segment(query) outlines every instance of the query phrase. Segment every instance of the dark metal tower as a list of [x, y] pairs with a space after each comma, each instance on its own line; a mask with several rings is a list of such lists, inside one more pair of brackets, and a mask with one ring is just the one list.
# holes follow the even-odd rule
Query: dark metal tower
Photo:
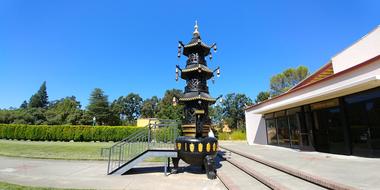
[[212, 57], [211, 48], [216, 52], [216, 44], [209, 46], [202, 42], [197, 23], [196, 23], [194, 27], [193, 37], [189, 43], [185, 45], [179, 40], [178, 53], [179, 58], [181, 55], [181, 50], [183, 47], [183, 55], [187, 57], [186, 66], [183, 70], [177, 64], [176, 69], [176, 80], [178, 80], [179, 71], [181, 71], [181, 78], [187, 81], [183, 96], [179, 98], [179, 103], [184, 105], [184, 118], [182, 127], [184, 136], [195, 137], [197, 138], [202, 137], [206, 137], [211, 127], [211, 121], [208, 115], [208, 107], [217, 101], [209, 95], [209, 89], [206, 80], [213, 79], [215, 71], [218, 77], [220, 73], [219, 67], [214, 70], [209, 69], [206, 60], [207, 55], [211, 61]]
[[[178, 100], [179, 103], [184, 105], [184, 117], [182, 127], [183, 136], [176, 138], [176, 147], [178, 151], [179, 158], [192, 165], [201, 165], [205, 170], [209, 179], [215, 179], [216, 175], [216, 171], [214, 167], [214, 161], [217, 151], [217, 139], [213, 136], [209, 136], [208, 134], [211, 130], [211, 120], [209, 116], [209, 106], [215, 103], [217, 99], [213, 98], [209, 95], [209, 91], [207, 81], [211, 79], [214, 81], [214, 73], [218, 76], [220, 75], [219, 67], [214, 70], [208, 68], [206, 60], [207, 56], [212, 59], [211, 51], [213, 48], [216, 53], [216, 43], [210, 46], [205, 44], [201, 39], [197, 23], [194, 26], [193, 36], [190, 42], [186, 45], [179, 41], [178, 52], [178, 58], [182, 54], [187, 57], [186, 67], [182, 69], [177, 65], [176, 68], [176, 79], [177, 81], [180, 73], [180, 77], [186, 81], [184, 93]], [[177, 171], [179, 159], [173, 158], [174, 167], [174, 174]], [[177, 101], [174, 97], [173, 103], [177, 103]]]

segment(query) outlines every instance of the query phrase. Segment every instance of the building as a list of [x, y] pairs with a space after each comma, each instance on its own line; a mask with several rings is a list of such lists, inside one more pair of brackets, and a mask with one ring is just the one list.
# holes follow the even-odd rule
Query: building
[[140, 127], [144, 127], [149, 125], [150, 124], [154, 124], [154, 123], [158, 124], [159, 123], [159, 119], [157, 118], [138, 118], [137, 121], [137, 126]]
[[285, 93], [246, 108], [245, 112], [247, 135], [248, 144], [266, 144], [305, 150], [311, 150], [339, 154], [365, 156], [380, 156], [380, 25], [368, 34], [335, 56], [325, 65]]

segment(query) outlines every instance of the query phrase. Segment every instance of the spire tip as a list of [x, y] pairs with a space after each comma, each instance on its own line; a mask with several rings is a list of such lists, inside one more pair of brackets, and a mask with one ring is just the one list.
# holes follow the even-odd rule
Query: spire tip
[[192, 33], [195, 35], [199, 35], [198, 26], [197, 20], [195, 20], [194, 32]]

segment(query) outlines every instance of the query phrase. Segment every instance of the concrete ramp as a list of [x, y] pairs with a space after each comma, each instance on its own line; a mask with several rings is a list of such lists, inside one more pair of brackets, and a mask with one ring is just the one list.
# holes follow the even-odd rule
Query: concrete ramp
[[[130, 160], [115, 170], [108, 174], [111, 175], [122, 175], [137, 165], [143, 161], [147, 158], [152, 157], [166, 157], [168, 158], [177, 157], [177, 151], [173, 150], [149, 150], [145, 151], [139, 155]], [[165, 163], [165, 172], [166, 174], [168, 164], [166, 160]]]

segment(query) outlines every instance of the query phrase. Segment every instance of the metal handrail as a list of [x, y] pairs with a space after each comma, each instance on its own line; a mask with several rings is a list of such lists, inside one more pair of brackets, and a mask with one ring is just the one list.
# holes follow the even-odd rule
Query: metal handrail
[[174, 120], [159, 120], [152, 123], [150, 119], [148, 124], [140, 130], [136, 131], [120, 141], [108, 148], [107, 154], [105, 154], [108, 158], [108, 162], [107, 175], [115, 171], [139, 155], [148, 150], [159, 149], [174, 149], [175, 147], [174, 142], [178, 135], [178, 123]]

